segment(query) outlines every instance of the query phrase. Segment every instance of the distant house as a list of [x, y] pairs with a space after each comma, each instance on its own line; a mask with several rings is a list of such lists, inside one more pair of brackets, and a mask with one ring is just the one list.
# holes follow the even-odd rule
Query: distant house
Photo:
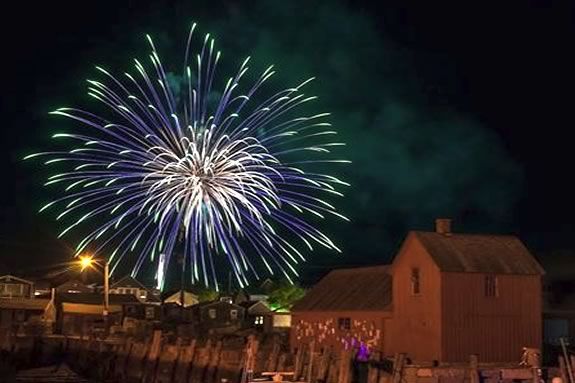
[[[93, 293], [57, 293], [56, 302], [58, 310], [57, 327], [57, 332], [67, 335], [83, 336], [93, 333], [97, 327], [104, 329], [104, 303], [102, 295]], [[121, 322], [122, 308], [120, 305], [110, 305], [108, 310], [110, 323], [117, 324]]]
[[43, 278], [39, 278], [41, 279], [35, 279], [34, 282], [34, 290], [33, 295], [37, 297], [47, 297], [51, 295], [51, 290], [53, 286], [52, 282], [50, 280]]
[[51, 299], [21, 298], [12, 298], [10, 299], [0, 299], [0, 328], [10, 329], [18, 331], [22, 329], [25, 332], [33, 326], [37, 327], [33, 331], [39, 331], [42, 333], [51, 332], [54, 323], [56, 319], [56, 311], [54, 303]]
[[199, 296], [190, 291], [184, 290], [185, 291], [179, 290], [169, 294], [164, 300], [164, 304], [174, 304], [182, 307], [182, 301], [184, 307], [189, 307], [199, 303]]
[[0, 298], [31, 298], [34, 293], [34, 282], [11, 275], [4, 275], [0, 277]]
[[267, 330], [271, 330], [272, 324], [273, 313], [269, 307], [265, 303], [261, 301], [248, 301], [238, 304], [244, 308], [244, 327], [258, 329], [262, 331]]
[[160, 301], [152, 292], [152, 291], [137, 280], [131, 276], [127, 275], [112, 284], [109, 289], [110, 294], [130, 294], [135, 296], [139, 300], [143, 302], [153, 302], [160, 303]]
[[[102, 326], [104, 307], [104, 295], [96, 293], [62, 293], [57, 295], [56, 300], [59, 307], [58, 320], [58, 328], [63, 334], [72, 335], [77, 335], [88, 334], [90, 330], [97, 326]], [[153, 314], [148, 313], [146, 309], [147, 306], [141, 302], [132, 294], [109, 294], [109, 316], [111, 324], [121, 325], [126, 318], [139, 319], [145, 319], [154, 315], [158, 320], [159, 314], [159, 307], [153, 307]]]
[[219, 332], [223, 333], [236, 331], [242, 327], [245, 315], [245, 310], [242, 306], [223, 301], [213, 301], [211, 302], [203, 302], [190, 307], [192, 314], [194, 325], [200, 330], [208, 332]]
[[73, 278], [56, 286], [55, 287], [57, 293], [64, 293], [64, 294], [68, 293], [72, 294], [81, 293], [93, 293], [93, 289], [89, 286], [78, 279]]
[[523, 347], [541, 348], [542, 321], [541, 280], [543, 269], [521, 242], [515, 236], [455, 234], [451, 230], [449, 220], [441, 219], [436, 222], [436, 232], [411, 231], [390, 266], [332, 271], [292, 308], [293, 320], [291, 338], [294, 347], [313, 336], [321, 344], [339, 344], [345, 347], [354, 347], [362, 343], [390, 355], [403, 352], [416, 361], [461, 362], [469, 360], [469, 354], [478, 354], [481, 362], [509, 362], [518, 360]]
[[269, 294], [275, 285], [274, 282], [269, 279], [266, 279], [258, 285], [250, 285], [238, 291], [233, 298], [234, 303], [240, 304], [244, 302], [257, 301], [268, 302]]

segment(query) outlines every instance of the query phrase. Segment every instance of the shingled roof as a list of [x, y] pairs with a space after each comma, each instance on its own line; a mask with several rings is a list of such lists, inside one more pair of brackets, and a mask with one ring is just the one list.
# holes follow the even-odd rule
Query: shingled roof
[[[56, 297], [57, 302], [68, 303], [82, 304], [93, 305], [98, 305], [103, 304], [104, 300], [104, 295], [96, 293], [59, 293]], [[137, 304], [141, 303], [134, 295], [130, 294], [109, 294], [109, 303], [117, 305], [128, 304]]]
[[503, 274], [534, 275], [544, 275], [544, 270], [520, 240], [516, 236], [500, 235], [458, 234], [451, 233], [447, 235], [441, 233], [414, 231], [413, 233], [431, 256], [441, 271], [446, 272], [473, 272]]
[[388, 273], [388, 266], [379, 266], [334, 270], [322, 279], [299, 301], [292, 307], [292, 312], [303, 311], [391, 311], [391, 277]]

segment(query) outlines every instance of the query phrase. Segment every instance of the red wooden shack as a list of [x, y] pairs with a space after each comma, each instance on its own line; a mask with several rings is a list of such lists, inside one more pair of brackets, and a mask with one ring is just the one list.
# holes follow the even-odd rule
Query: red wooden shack
[[[293, 347], [312, 338], [321, 345], [369, 344], [369, 333], [372, 329], [378, 334], [377, 341], [370, 346], [390, 355], [404, 351], [413, 361], [468, 362], [470, 354], [478, 354], [481, 362], [504, 362], [519, 361], [524, 347], [541, 348], [542, 328], [541, 277], [544, 270], [517, 237], [502, 235], [455, 234], [451, 232], [449, 220], [441, 219], [436, 222], [436, 232], [411, 231], [391, 265], [333, 271], [317, 284], [292, 310], [293, 317], [291, 338]], [[346, 334], [337, 331], [341, 324]], [[336, 328], [332, 331], [326, 324]]]
[[346, 348], [356, 347], [363, 343], [370, 348], [383, 350], [384, 320], [391, 317], [391, 277], [388, 271], [388, 265], [362, 268], [333, 270], [325, 277], [292, 308], [292, 324], [291, 337], [292, 345], [306, 344], [315, 339], [319, 346], [330, 346]]

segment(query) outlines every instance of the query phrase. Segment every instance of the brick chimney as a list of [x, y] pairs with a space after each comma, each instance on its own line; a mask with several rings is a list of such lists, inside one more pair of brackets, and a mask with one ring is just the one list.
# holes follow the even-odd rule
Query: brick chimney
[[442, 234], [446, 236], [450, 236], [452, 234], [451, 227], [452, 220], [448, 218], [439, 218], [435, 220], [435, 229], [436, 233]]

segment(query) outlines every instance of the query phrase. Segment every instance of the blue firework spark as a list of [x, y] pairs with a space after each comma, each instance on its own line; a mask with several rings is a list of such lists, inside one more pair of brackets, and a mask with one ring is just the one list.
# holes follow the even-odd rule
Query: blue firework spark
[[[326, 119], [330, 113], [293, 117], [293, 111], [316, 98], [302, 93], [302, 89], [312, 78], [297, 86], [277, 92], [258, 103], [253, 96], [274, 73], [273, 67], [267, 68], [245, 92], [239, 91], [240, 81], [248, 70], [248, 57], [219, 93], [211, 89], [221, 52], [214, 50], [214, 40], [206, 35], [197, 54], [192, 59], [191, 48], [196, 23], [190, 30], [185, 55], [183, 90], [178, 94], [163, 65], [150, 36], [152, 71], [147, 71], [141, 61], [135, 60], [136, 75], [126, 73], [122, 81], [101, 67], [96, 67], [103, 75], [104, 81], [89, 81], [89, 94], [107, 107], [112, 112], [105, 118], [81, 109], [61, 108], [51, 113], [75, 120], [83, 126], [83, 132], [54, 134], [54, 138], [65, 138], [76, 142], [77, 147], [69, 151], [36, 153], [24, 158], [47, 156], [45, 164], [62, 163], [70, 166], [68, 171], [51, 176], [46, 184], [61, 184], [65, 190], [64, 196], [44, 206], [40, 211], [56, 206], [61, 208], [57, 220], [72, 220], [59, 236], [63, 236], [92, 222], [96, 223], [76, 246], [76, 256], [90, 248], [94, 255], [106, 257], [114, 269], [123, 262], [130, 263], [134, 277], [147, 260], [155, 265], [158, 287], [163, 287], [168, 266], [175, 253], [182, 252], [192, 281], [217, 286], [215, 257], [226, 257], [239, 286], [247, 285], [252, 275], [258, 277], [258, 270], [265, 269], [270, 273], [280, 272], [289, 279], [297, 275], [296, 264], [306, 259], [297, 246], [303, 243], [311, 251], [316, 244], [339, 251], [335, 244], [309, 221], [310, 216], [325, 217], [330, 214], [346, 220], [324, 197], [331, 195], [342, 196], [337, 188], [346, 183], [333, 176], [309, 171], [309, 163], [347, 161], [330, 158], [330, 149], [345, 144], [333, 141], [335, 133]], [[293, 159], [293, 154], [310, 153], [311, 157]]]

